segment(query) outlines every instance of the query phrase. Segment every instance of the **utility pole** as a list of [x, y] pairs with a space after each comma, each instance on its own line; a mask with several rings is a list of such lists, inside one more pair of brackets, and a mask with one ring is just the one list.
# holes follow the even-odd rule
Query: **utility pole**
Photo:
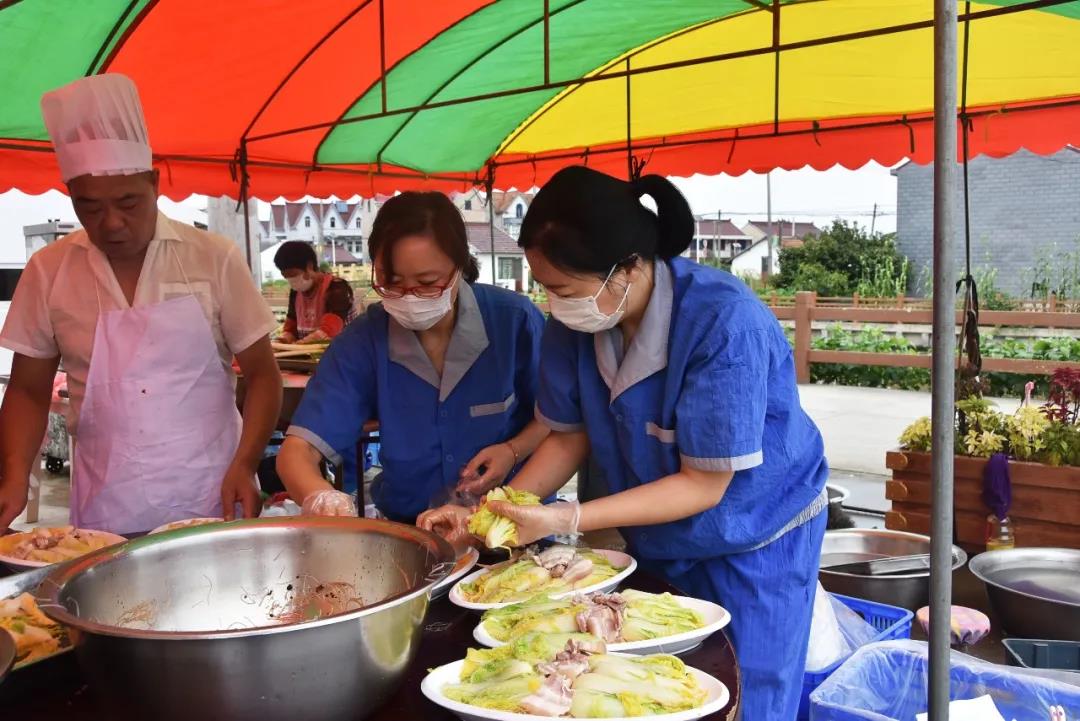
[[766, 173], [767, 207], [767, 237], [766, 239], [768, 251], [768, 274], [772, 275], [774, 267], [773, 232], [773, 227], [771, 205], [771, 171]]
[[876, 218], [878, 205], [875, 202], [873, 209], [871, 228], [871, 236], [873, 236], [875, 232], [876, 222]]

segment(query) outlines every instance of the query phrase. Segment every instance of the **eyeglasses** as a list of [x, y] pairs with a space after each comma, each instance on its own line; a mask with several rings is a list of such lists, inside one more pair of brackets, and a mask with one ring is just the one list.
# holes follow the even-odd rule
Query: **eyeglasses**
[[452, 276], [448, 282], [444, 284], [434, 285], [425, 285], [410, 287], [398, 286], [392, 285], [388, 286], [375, 284], [373, 278], [372, 287], [373, 289], [380, 297], [392, 299], [401, 298], [407, 295], [413, 295], [419, 298], [430, 299], [438, 298], [449, 288], [454, 284], [454, 276]]

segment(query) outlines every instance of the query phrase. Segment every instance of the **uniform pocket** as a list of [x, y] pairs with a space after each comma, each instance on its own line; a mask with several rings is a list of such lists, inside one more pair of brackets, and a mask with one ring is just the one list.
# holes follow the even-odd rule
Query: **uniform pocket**
[[655, 438], [663, 443], [670, 444], [675, 443], [675, 429], [665, 429], [650, 421], [646, 423], [645, 430], [647, 435]]
[[674, 429], [665, 428], [654, 421], [639, 418], [633, 420], [620, 435], [620, 444], [623, 448], [624, 456], [629, 460], [634, 474], [642, 482], [650, 482], [679, 471], [679, 453]]
[[512, 391], [507, 398], [500, 402], [475, 405], [470, 407], [470, 417], [474, 418], [499, 414], [504, 413], [512, 407], [516, 399], [516, 394]]

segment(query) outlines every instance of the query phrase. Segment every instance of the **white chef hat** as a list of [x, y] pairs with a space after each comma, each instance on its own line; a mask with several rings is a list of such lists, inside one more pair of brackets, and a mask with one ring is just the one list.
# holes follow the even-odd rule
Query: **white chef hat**
[[137, 90], [131, 79], [121, 74], [110, 73], [81, 78], [69, 84], [45, 93], [41, 100], [42, 115], [54, 147], [62, 177], [65, 182], [81, 175], [126, 175], [149, 171], [152, 167], [152, 156]]

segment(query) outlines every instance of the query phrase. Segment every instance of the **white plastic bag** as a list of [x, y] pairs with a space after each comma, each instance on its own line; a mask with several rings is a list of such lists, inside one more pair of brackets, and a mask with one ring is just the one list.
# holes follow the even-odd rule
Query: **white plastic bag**
[[816, 591], [805, 671], [813, 673], [820, 672], [847, 658], [858, 648], [872, 641], [877, 636], [877, 630], [854, 611], [825, 591], [819, 582]]

